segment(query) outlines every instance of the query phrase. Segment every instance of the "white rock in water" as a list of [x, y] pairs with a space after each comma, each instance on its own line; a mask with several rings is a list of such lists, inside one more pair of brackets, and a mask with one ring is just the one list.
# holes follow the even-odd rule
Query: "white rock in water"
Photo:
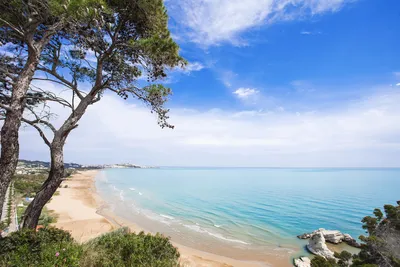
[[295, 259], [294, 261], [294, 265], [297, 267], [311, 267], [311, 260], [307, 257], [300, 257], [299, 259]]
[[334, 258], [334, 254], [326, 245], [324, 236], [321, 232], [317, 232], [310, 238], [309, 243], [307, 246], [307, 249], [312, 253], [316, 255], [319, 255], [326, 258]]
[[337, 230], [327, 230], [323, 228], [321, 228], [311, 233], [306, 233], [302, 235], [297, 236], [298, 238], [303, 239], [307, 239], [318, 233], [321, 233], [324, 237], [326, 241], [334, 244], [338, 244], [344, 242], [351, 246], [359, 248], [361, 245], [354, 239], [348, 234], [344, 234]]
[[327, 242], [333, 243], [336, 244], [340, 243], [344, 240], [344, 236], [340, 231], [336, 230], [329, 230], [321, 229], [317, 231], [319, 231], [321, 232]]

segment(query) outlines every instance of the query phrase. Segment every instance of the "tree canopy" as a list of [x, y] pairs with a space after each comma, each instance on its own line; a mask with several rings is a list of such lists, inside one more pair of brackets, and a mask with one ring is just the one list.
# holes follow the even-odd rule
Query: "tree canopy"
[[[171, 37], [168, 28], [168, 18], [164, 4], [162, 0], [115, 0], [106, 1], [107, 9], [98, 9], [95, 18], [69, 26], [68, 31], [61, 31], [53, 36], [41, 55], [40, 62], [37, 69], [44, 75], [34, 78], [45, 81], [60, 84], [70, 92], [70, 99], [61, 99], [54, 96], [49, 96], [44, 100], [56, 102], [70, 109], [70, 113], [67, 119], [57, 128], [49, 122], [42, 119], [41, 114], [37, 114], [36, 109], [30, 109], [32, 117], [22, 119], [37, 129], [46, 144], [50, 149], [52, 162], [49, 177], [27, 209], [24, 218], [23, 227], [34, 228], [44, 205], [51, 197], [64, 177], [63, 149], [67, 138], [73, 129], [75, 129], [89, 106], [101, 100], [103, 95], [108, 92], [115, 93], [125, 99], [131, 96], [149, 106], [151, 111], [157, 115], [159, 127], [174, 128], [168, 121], [168, 109], [164, 106], [172, 90], [155, 81], [166, 77], [168, 69], [185, 66], [186, 62], [179, 54], [179, 47]], [[42, 129], [43, 125], [52, 131], [52, 138], [48, 137]], [[138, 81], [146, 77], [146, 83]], [[31, 98], [40, 101], [43, 97]]]

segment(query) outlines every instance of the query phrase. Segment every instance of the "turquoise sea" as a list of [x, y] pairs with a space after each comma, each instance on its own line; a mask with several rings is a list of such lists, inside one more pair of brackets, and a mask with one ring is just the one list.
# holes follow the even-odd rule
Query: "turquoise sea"
[[356, 237], [364, 233], [361, 227], [361, 220], [364, 216], [372, 214], [373, 209], [388, 204], [395, 204], [400, 198], [400, 169], [391, 169], [283, 168], [161, 168], [157, 169], [108, 169], [101, 172], [96, 180], [96, 188], [111, 210], [116, 214], [154, 232], [160, 231], [185, 244], [202, 248], [230, 246], [236, 248], [262, 250], [266, 247], [290, 250], [305, 241], [297, 240], [296, 235], [322, 228], [339, 230]]

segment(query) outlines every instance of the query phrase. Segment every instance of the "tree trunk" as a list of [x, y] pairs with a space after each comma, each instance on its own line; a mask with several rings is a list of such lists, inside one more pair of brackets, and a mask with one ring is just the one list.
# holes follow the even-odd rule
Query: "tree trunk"
[[[0, 169], [0, 206], [3, 206], [6, 191], [10, 183], [18, 162], [19, 154], [19, 144], [18, 140], [19, 134], [18, 134], [24, 109], [25, 101], [25, 96], [27, 92], [39, 61], [39, 57], [42, 49], [32, 49], [34, 48], [28, 50], [28, 58], [23, 69], [19, 75], [12, 89], [12, 92], [10, 106], [10, 110], [6, 112], [6, 117], [1, 132], [1, 146]], [[0, 217], [1, 215], [2, 209], [0, 209]]]
[[49, 174], [48, 178], [45, 182], [40, 190], [36, 195], [33, 201], [30, 203], [25, 212], [22, 224], [22, 228], [28, 228], [35, 229], [38, 223], [39, 219], [41, 213], [43, 208], [46, 204], [51, 198], [61, 183], [64, 177], [64, 167], [63, 152], [64, 140], [60, 140], [56, 135], [52, 143], [51, 152], [51, 165]]
[[[90, 93], [85, 96], [80, 102], [74, 111], [56, 132], [50, 147], [51, 153], [51, 166], [49, 175], [42, 187], [28, 207], [25, 212], [22, 225], [23, 228], [29, 228], [33, 229], [37, 226], [40, 215], [44, 206], [51, 198], [61, 183], [64, 177], [64, 169], [63, 150], [67, 137], [72, 130], [78, 126], [77, 124], [86, 111], [88, 107], [96, 96], [96, 92], [93, 88]], [[102, 69], [102, 65], [98, 64], [98, 69]], [[102, 82], [100, 78], [98, 83]], [[99, 85], [97, 83], [96, 89]], [[100, 76], [102, 75], [100, 71]]]

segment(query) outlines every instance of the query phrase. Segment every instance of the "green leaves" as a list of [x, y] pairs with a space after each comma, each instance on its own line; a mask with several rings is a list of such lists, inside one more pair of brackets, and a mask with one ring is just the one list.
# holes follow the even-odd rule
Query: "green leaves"
[[137, 266], [160, 267], [178, 266], [179, 253], [175, 247], [173, 247], [168, 238], [158, 234], [154, 235], [146, 234], [142, 232], [138, 234], [131, 233], [126, 229], [121, 229], [114, 232], [106, 234], [89, 242], [84, 245], [84, 251], [81, 263], [81, 267], [88, 267]]
[[86, 244], [81, 245], [76, 243], [72, 238], [68, 232], [54, 228], [42, 228], [37, 232], [33, 230], [23, 230], [13, 233], [4, 239], [0, 239], [0, 266], [14, 266], [18, 267], [39, 266], [55, 266], [110, 267], [118, 266], [167, 267], [178, 266], [179, 257], [179, 253], [175, 247], [173, 247], [168, 238], [158, 234], [156, 235], [145, 234], [142, 232], [138, 234], [131, 233], [125, 228], [109, 233], [90, 241]]
[[381, 210], [377, 208], [376, 208], [373, 213], [374, 213], [374, 214], [379, 222], [380, 221], [381, 221], [383, 217], [383, 214]]
[[[22, 267], [39, 266], [79, 266], [79, 260], [82, 253], [82, 249], [80, 245], [76, 243], [68, 232], [54, 228], [43, 228], [38, 231], [25, 229], [15, 232], [0, 240], [0, 266]], [[55, 256], [57, 252], [60, 256]]]
[[53, 16], [63, 16], [77, 19], [90, 18], [95, 17], [99, 15], [99, 9], [106, 10], [106, 4], [104, 0], [49, 0], [49, 10]]
[[400, 260], [399, 248], [400, 240], [400, 205], [396, 206], [390, 205], [384, 205], [385, 216], [380, 209], [375, 209], [374, 212], [375, 217], [367, 216], [362, 220], [363, 224], [363, 228], [368, 230], [369, 237], [361, 236], [360, 239], [363, 242], [361, 252], [357, 255], [353, 261], [353, 266], [399, 266]]
[[367, 216], [362, 219], [363, 224], [362, 228], [368, 230], [368, 233], [371, 234], [372, 234], [376, 227], [378, 222], [377, 218], [371, 217], [372, 216]]

